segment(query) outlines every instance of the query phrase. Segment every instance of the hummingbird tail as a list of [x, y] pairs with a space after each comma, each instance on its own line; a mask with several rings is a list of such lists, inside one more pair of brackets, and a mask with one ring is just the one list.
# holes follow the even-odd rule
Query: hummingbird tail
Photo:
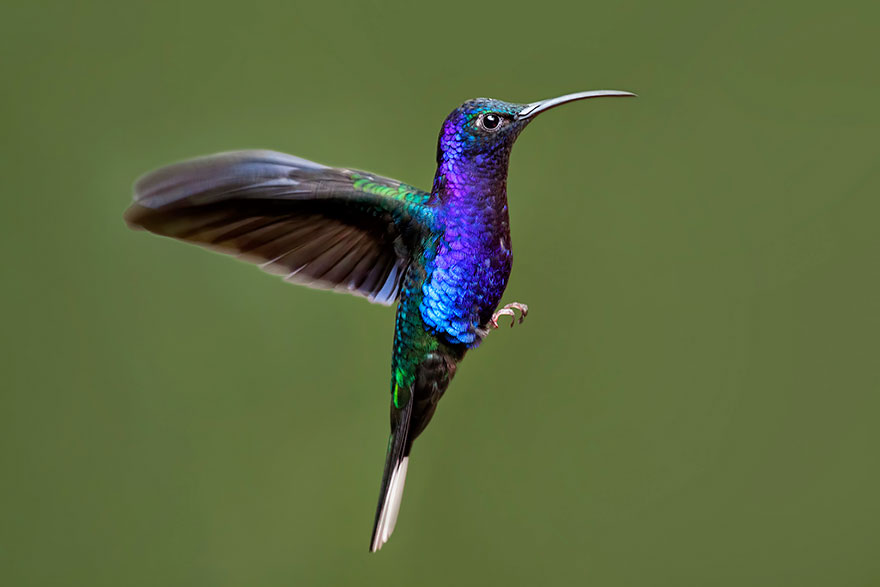
[[370, 547], [370, 552], [376, 552], [387, 542], [393, 531], [396, 523], [403, 493], [409, 457], [407, 448], [409, 428], [413, 401], [408, 401], [406, 405], [401, 409], [389, 439], [388, 449]]

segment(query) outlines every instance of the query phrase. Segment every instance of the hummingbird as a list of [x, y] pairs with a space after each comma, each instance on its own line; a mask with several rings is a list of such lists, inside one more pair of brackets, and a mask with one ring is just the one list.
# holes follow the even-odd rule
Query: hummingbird
[[127, 225], [242, 258], [295, 284], [359, 295], [376, 304], [397, 305], [391, 363], [390, 433], [369, 549], [374, 553], [387, 542], [396, 524], [413, 443], [426, 428], [466, 352], [478, 346], [504, 315], [521, 324], [529, 310], [526, 304], [510, 303], [498, 308], [513, 265], [507, 199], [508, 164], [512, 146], [522, 130], [540, 114], [569, 102], [600, 97], [630, 97], [636, 94], [615, 89], [574, 93], [531, 103], [513, 103], [487, 98], [470, 99], [451, 112], [441, 127], [436, 154], [437, 168], [430, 192], [393, 179], [354, 169], [331, 167], [280, 152], [259, 150], [225, 152], [176, 163], [146, 174], [134, 184], [134, 201], [124, 214]]

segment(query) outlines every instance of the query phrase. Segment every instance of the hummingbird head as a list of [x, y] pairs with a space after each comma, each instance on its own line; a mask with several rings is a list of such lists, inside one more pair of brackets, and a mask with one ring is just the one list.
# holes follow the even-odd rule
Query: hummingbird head
[[457, 171], [472, 178], [499, 176], [505, 177], [511, 149], [519, 133], [539, 114], [552, 108], [569, 102], [596, 97], [615, 97], [636, 96], [629, 92], [610, 90], [599, 90], [572, 94], [528, 104], [510, 103], [495, 99], [479, 98], [467, 101], [450, 113], [443, 125], [439, 136], [437, 153], [438, 173], [441, 169], [448, 173]]

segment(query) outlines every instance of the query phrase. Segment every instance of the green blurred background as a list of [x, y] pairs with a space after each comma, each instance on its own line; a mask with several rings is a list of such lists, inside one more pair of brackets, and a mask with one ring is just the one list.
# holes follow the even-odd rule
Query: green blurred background
[[[178, 2], [19, 3], [3, 8], [0, 160], [3, 263], [2, 394], [0, 398], [0, 583], [11, 586], [298, 585], [875, 585], [880, 584], [878, 430], [880, 108], [876, 2], [596, 2], [586, 3]], [[378, 556], [367, 552], [387, 433], [389, 359], [394, 311], [359, 299], [298, 288], [229, 258], [125, 228], [121, 218], [134, 177], [169, 161], [222, 150], [269, 147], [330, 164], [359, 167], [429, 188], [439, 125], [449, 111], [468, 97], [489, 96], [522, 102], [598, 87], [638, 91], [640, 99], [581, 102], [544, 116], [522, 136], [513, 154], [509, 188], [516, 263], [505, 301], [526, 301], [533, 310], [523, 327], [494, 333], [463, 364], [431, 427], [416, 446], [397, 533]]]

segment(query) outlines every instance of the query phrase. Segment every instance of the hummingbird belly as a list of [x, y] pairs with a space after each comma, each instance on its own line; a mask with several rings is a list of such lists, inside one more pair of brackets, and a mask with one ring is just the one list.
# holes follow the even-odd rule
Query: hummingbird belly
[[467, 226], [462, 230], [448, 229], [438, 240], [433, 258], [426, 259], [427, 278], [422, 288], [423, 297], [420, 310], [424, 322], [433, 333], [444, 338], [451, 344], [462, 344], [470, 348], [478, 346], [482, 337], [481, 332], [501, 299], [509, 277], [512, 265], [512, 254], [509, 244], [509, 234], [492, 231], [480, 233], [470, 230], [474, 226]]

